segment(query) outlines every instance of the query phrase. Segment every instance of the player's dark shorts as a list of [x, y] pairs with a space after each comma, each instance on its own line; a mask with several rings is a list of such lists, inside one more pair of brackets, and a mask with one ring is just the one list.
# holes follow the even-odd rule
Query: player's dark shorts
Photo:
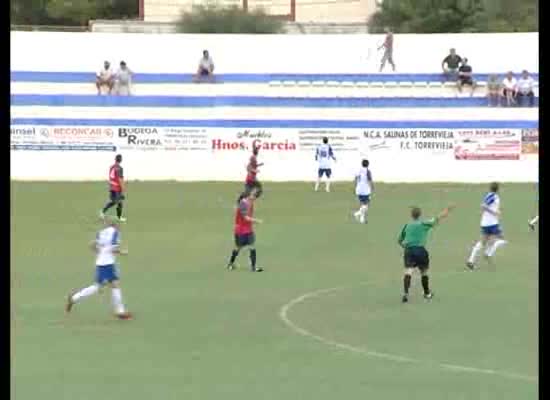
[[245, 185], [245, 193], [249, 194], [253, 189], [256, 189], [256, 198], [260, 197], [263, 192], [263, 187], [261, 183], [257, 180], [256, 180], [252, 182], [246, 182]]
[[466, 85], [474, 86], [473, 85], [473, 81], [472, 77], [462, 76], [463, 77], [459, 77], [459, 81], [461, 86]]
[[255, 243], [255, 234], [253, 233], [248, 233], [246, 234], [236, 234], [234, 235], [235, 241], [235, 245], [239, 248], [247, 246], [253, 246]]
[[211, 73], [210, 72], [208, 69], [201, 67], [200, 68], [199, 74], [202, 76], [207, 76]]
[[481, 227], [481, 233], [486, 236], [498, 236], [502, 234], [502, 230], [500, 227], [500, 225], [496, 224], [497, 225], [487, 226]]
[[118, 270], [115, 264], [109, 265], [96, 266], [96, 273], [95, 280], [99, 285], [103, 285], [106, 283], [110, 283], [114, 281], [118, 281], [119, 279]]
[[318, 177], [320, 178], [324, 176], [322, 175], [326, 175], [327, 178], [330, 178], [331, 176], [331, 169], [329, 168], [319, 168], [318, 171]]
[[357, 196], [360, 203], [361, 204], [369, 204], [370, 200], [370, 195], [359, 195]]
[[110, 193], [110, 200], [113, 202], [118, 202], [124, 200], [125, 198], [124, 194], [121, 192], [111, 190]]
[[423, 247], [407, 247], [404, 252], [404, 264], [405, 268], [413, 268], [417, 267], [422, 270], [428, 269], [430, 261], [429, 258], [429, 254], [427, 250]]

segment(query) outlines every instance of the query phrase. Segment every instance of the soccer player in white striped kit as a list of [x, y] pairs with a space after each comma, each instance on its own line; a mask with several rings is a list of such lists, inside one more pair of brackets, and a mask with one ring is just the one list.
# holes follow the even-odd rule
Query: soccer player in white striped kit
[[330, 182], [332, 171], [331, 167], [332, 161], [336, 161], [332, 148], [328, 143], [328, 138], [324, 137], [322, 140], [322, 144], [317, 147], [315, 159], [318, 163], [318, 178], [315, 187], [315, 191], [318, 191], [323, 175], [327, 176], [326, 177], [326, 182], [325, 186], [326, 192], [330, 192]]
[[374, 188], [374, 186], [371, 173], [369, 169], [369, 160], [362, 160], [360, 169], [355, 177], [356, 187], [355, 191], [360, 205], [359, 209], [353, 214], [356, 220], [362, 224], [367, 223], [367, 214], [370, 201]]
[[96, 268], [95, 283], [89, 286], [69, 295], [66, 304], [66, 312], [69, 313], [74, 305], [82, 300], [99, 292], [102, 287], [107, 284], [111, 285], [112, 302], [116, 318], [124, 320], [131, 319], [132, 315], [126, 311], [125, 307], [122, 301], [122, 296], [119, 282], [118, 269], [116, 265], [116, 254], [126, 255], [128, 252], [120, 249], [120, 238], [119, 227], [115, 220], [109, 221], [110, 217], [106, 217], [105, 222], [107, 226], [98, 232], [94, 241], [89, 244], [96, 255]]
[[501, 214], [500, 208], [499, 183], [490, 183], [490, 190], [485, 196], [481, 205], [482, 212], [481, 221], [481, 239], [476, 242], [466, 263], [467, 268], [474, 270], [476, 261], [479, 252], [485, 247], [485, 256], [488, 262], [490, 262], [497, 249], [508, 242], [503, 239], [503, 234], [499, 222]]

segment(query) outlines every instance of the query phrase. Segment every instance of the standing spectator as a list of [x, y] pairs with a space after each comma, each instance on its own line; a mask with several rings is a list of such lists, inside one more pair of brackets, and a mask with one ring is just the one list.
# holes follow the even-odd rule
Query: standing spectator
[[123, 96], [127, 96], [131, 95], [131, 89], [133, 72], [128, 68], [126, 62], [122, 61], [120, 63], [120, 67], [115, 76], [116, 82], [116, 94]]
[[214, 69], [214, 65], [213, 60], [210, 56], [208, 51], [204, 49], [203, 53], [203, 57], [200, 59], [197, 73], [195, 77], [195, 81], [199, 81], [200, 79], [204, 78], [210, 81], [214, 81], [213, 73]]
[[103, 67], [96, 75], [96, 87], [98, 92], [98, 96], [102, 94], [102, 88], [108, 88], [108, 94], [111, 94], [114, 84], [114, 75], [111, 69], [109, 61], [105, 61]]
[[458, 79], [457, 84], [458, 92], [461, 93], [463, 86], [467, 85], [471, 87], [471, 91], [470, 96], [472, 96], [474, 92], [476, 85], [475, 81], [473, 80], [472, 67], [468, 63], [468, 59], [464, 58], [461, 65], [458, 70]]
[[442, 67], [443, 73], [447, 81], [451, 80], [455, 81], [458, 76], [458, 71], [461, 61], [462, 63], [462, 58], [457, 54], [455, 49], [451, 48], [449, 54], [443, 60], [441, 65]]
[[503, 96], [505, 99], [507, 106], [513, 106], [516, 102], [517, 88], [517, 79], [513, 76], [513, 72], [509, 71], [504, 79], [502, 83], [503, 87]]
[[522, 106], [524, 102], [523, 100], [526, 96], [529, 102], [529, 106], [532, 107], [534, 106], [534, 90], [533, 92], [535, 82], [533, 78], [529, 74], [527, 70], [523, 70], [521, 78], [517, 82], [517, 91], [518, 103]]
[[385, 30], [386, 34], [385, 39], [382, 45], [377, 50], [384, 48], [384, 52], [383, 56], [381, 60], [380, 73], [384, 68], [387, 61], [391, 65], [394, 72], [395, 72], [395, 65], [393, 59], [393, 34], [390, 28], [386, 27]]
[[501, 85], [496, 75], [493, 74], [488, 77], [487, 88], [488, 107], [495, 106], [499, 106], [500, 104]]

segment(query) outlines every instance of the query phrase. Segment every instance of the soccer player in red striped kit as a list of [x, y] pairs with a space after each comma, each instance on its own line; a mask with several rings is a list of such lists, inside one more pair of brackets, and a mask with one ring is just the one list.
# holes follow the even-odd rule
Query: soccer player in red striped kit
[[250, 193], [254, 188], [256, 192], [255, 198], [259, 198], [263, 192], [263, 188], [261, 183], [257, 179], [257, 175], [259, 171], [259, 167], [263, 166], [263, 163], [258, 163], [257, 158], [259, 151], [259, 146], [254, 146], [252, 155], [247, 166], [247, 175], [245, 183], [245, 193]]
[[234, 234], [235, 244], [235, 248], [232, 252], [227, 268], [231, 270], [235, 269], [235, 261], [241, 249], [245, 247], [250, 247], [250, 252], [251, 272], [263, 272], [262, 268], [256, 266], [255, 234], [254, 233], [253, 224], [261, 223], [261, 220], [254, 218], [254, 203], [257, 196], [257, 189], [253, 189], [248, 193], [244, 193], [239, 196], [235, 217]]
[[115, 158], [115, 163], [110, 167], [109, 172], [110, 199], [100, 213], [100, 217], [104, 218], [107, 211], [114, 206], [117, 205], [116, 211], [119, 222], [124, 222], [127, 220], [122, 217], [123, 205], [123, 200], [125, 199], [124, 190], [125, 189], [123, 173], [123, 169], [121, 165], [122, 161], [122, 157], [119, 153]]

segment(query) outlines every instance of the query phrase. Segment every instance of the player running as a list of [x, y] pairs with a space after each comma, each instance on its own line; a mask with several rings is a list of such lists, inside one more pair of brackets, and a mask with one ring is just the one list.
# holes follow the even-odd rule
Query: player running
[[122, 217], [124, 194], [125, 188], [123, 174], [123, 169], [121, 165], [122, 161], [122, 157], [120, 154], [115, 156], [115, 163], [110, 167], [109, 172], [110, 200], [100, 212], [100, 218], [105, 218], [105, 213], [111, 208], [116, 205], [117, 206], [116, 210], [117, 216], [120, 222], [124, 222], [127, 220]]
[[404, 293], [402, 297], [402, 303], [408, 302], [412, 276], [414, 268], [419, 268], [421, 275], [421, 281], [424, 293], [424, 298], [428, 300], [432, 299], [434, 295], [429, 286], [429, 277], [428, 273], [430, 261], [428, 252], [425, 248], [430, 230], [449, 215], [454, 206], [449, 206], [443, 210], [437, 217], [424, 221], [419, 220], [422, 213], [420, 208], [414, 207], [411, 212], [412, 220], [404, 226], [399, 236], [398, 243], [404, 250], [404, 263], [405, 269], [403, 281], [404, 287]]
[[263, 272], [262, 268], [256, 266], [255, 234], [254, 233], [253, 224], [261, 223], [262, 221], [253, 217], [254, 213], [254, 204], [257, 197], [257, 189], [253, 189], [248, 193], [244, 193], [239, 196], [235, 217], [234, 235], [235, 243], [235, 248], [232, 252], [230, 260], [227, 266], [229, 270], [235, 269], [235, 261], [242, 248], [246, 247], [250, 247], [250, 252], [251, 272]]
[[119, 284], [119, 278], [116, 263], [116, 254], [126, 255], [127, 251], [120, 249], [120, 234], [119, 227], [115, 221], [109, 221], [103, 220], [107, 226], [98, 232], [95, 240], [90, 245], [92, 249], [96, 254], [96, 268], [95, 283], [68, 296], [66, 307], [66, 312], [69, 313], [74, 305], [84, 299], [97, 293], [104, 285], [109, 284], [111, 288], [112, 298], [112, 303], [116, 317], [124, 320], [131, 319], [132, 315], [126, 311], [125, 307], [122, 301], [122, 296]]
[[477, 257], [482, 248], [485, 247], [485, 251], [484, 255], [488, 262], [491, 262], [491, 258], [499, 247], [507, 243], [503, 238], [503, 234], [499, 224], [499, 220], [501, 215], [500, 209], [499, 184], [495, 182], [490, 184], [490, 190], [485, 196], [481, 205], [482, 212], [481, 221], [481, 238], [473, 247], [469, 258], [466, 265], [470, 270], [474, 270]]
[[247, 175], [245, 183], [245, 193], [250, 193], [254, 188], [256, 192], [255, 198], [259, 198], [263, 192], [263, 188], [261, 183], [257, 180], [257, 175], [259, 171], [259, 167], [263, 166], [263, 163], [258, 163], [257, 158], [259, 151], [259, 147], [255, 146], [253, 149], [252, 155], [247, 166]]
[[[534, 231], [535, 229], [535, 227], [539, 220], [539, 216], [537, 215], [531, 219], [528, 224], [530, 229]], [[536, 188], [537, 193], [536, 196], [536, 202], [538, 205], [538, 185], [537, 183]]]
[[371, 173], [369, 169], [369, 160], [362, 160], [360, 169], [355, 177], [356, 188], [355, 192], [359, 201], [359, 209], [353, 214], [356, 220], [357, 221], [363, 224], [367, 223], [367, 214], [370, 201], [374, 188], [374, 186]]
[[318, 191], [323, 175], [327, 176], [325, 186], [326, 192], [330, 192], [330, 182], [332, 170], [331, 169], [331, 162], [332, 160], [336, 161], [332, 148], [328, 143], [328, 138], [324, 137], [322, 140], [322, 144], [318, 146], [316, 152], [315, 159], [318, 163], [318, 178], [315, 187], [315, 191]]

